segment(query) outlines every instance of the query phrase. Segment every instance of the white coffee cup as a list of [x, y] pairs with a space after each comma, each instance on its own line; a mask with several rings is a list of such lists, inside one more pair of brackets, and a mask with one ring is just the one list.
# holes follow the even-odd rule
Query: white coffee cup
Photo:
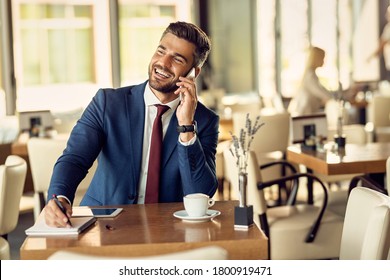
[[188, 216], [195, 217], [200, 217], [205, 216], [208, 209], [210, 207], [214, 205], [215, 201], [207, 195], [202, 193], [195, 193], [187, 195], [184, 198], [184, 206]]

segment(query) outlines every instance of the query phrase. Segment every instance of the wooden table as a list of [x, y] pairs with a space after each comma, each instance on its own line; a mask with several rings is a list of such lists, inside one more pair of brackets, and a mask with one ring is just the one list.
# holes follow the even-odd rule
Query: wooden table
[[[390, 143], [368, 143], [363, 145], [353, 144], [347, 144], [345, 148], [336, 150], [329, 149], [322, 152], [303, 148], [298, 144], [289, 146], [287, 150], [287, 160], [297, 164], [302, 164], [306, 166], [309, 172], [314, 171], [326, 175], [335, 175], [360, 173], [369, 174], [374, 180], [379, 182], [384, 187], [384, 175], [386, 171], [386, 161], [390, 154]], [[312, 183], [310, 180], [308, 183], [308, 202], [313, 204]]]
[[[21, 247], [20, 252], [21, 259], [46, 259], [56, 251], [63, 249], [75, 252], [88, 253], [105, 256], [128, 257], [156, 255], [212, 245], [219, 245], [228, 251], [230, 259], [268, 259], [268, 240], [262, 231], [255, 225], [246, 230], [234, 230], [234, 206], [238, 205], [238, 201], [217, 201], [212, 209], [221, 211], [221, 215], [217, 216], [211, 221], [200, 223], [185, 222], [173, 216], [174, 212], [183, 209], [183, 203], [169, 203], [119, 206], [124, 208], [123, 212], [115, 218], [99, 218], [95, 224], [77, 237], [73, 238], [65, 237], [27, 237]], [[115, 230], [108, 230], [105, 225], [110, 225]]]
[[297, 164], [302, 164], [314, 171], [322, 174], [329, 175], [364, 173], [382, 173], [386, 172], [386, 161], [390, 154], [390, 143], [368, 143], [364, 145], [352, 144], [347, 144], [345, 148], [340, 150], [326, 150], [325, 152], [321, 152], [314, 150], [302, 149], [300, 145], [293, 145], [288, 147], [287, 152], [287, 160], [288, 160]]

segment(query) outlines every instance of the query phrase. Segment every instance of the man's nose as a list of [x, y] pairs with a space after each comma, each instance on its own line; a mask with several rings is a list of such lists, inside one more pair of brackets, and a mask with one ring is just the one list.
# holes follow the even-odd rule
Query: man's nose
[[172, 64], [172, 60], [170, 56], [166, 55], [162, 56], [159, 60], [159, 61], [161, 64], [163, 66], [167, 68], [170, 68]]

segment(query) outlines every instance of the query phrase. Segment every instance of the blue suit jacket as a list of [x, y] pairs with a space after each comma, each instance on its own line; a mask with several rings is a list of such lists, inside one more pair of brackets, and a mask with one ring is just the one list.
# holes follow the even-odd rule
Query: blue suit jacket
[[[98, 167], [91, 183], [80, 205], [108, 205], [137, 203], [139, 181], [141, 168], [145, 111], [144, 96], [146, 82], [140, 85], [113, 89], [100, 89], [85, 110], [82, 116], [73, 129], [63, 154], [58, 160], [55, 165], [49, 189], [48, 198], [53, 194], [64, 195], [73, 201], [75, 192], [78, 185], [85, 176], [94, 161], [98, 156]], [[215, 193], [217, 185], [215, 170], [215, 158], [218, 135], [219, 119], [217, 115], [198, 102], [195, 116], [198, 126], [197, 140], [193, 145], [187, 146], [181, 145], [178, 141], [177, 123], [176, 112], [172, 117], [163, 143], [162, 166], [159, 196], [159, 202], [177, 202], [182, 201], [183, 195], [195, 192], [202, 192], [211, 196]]]

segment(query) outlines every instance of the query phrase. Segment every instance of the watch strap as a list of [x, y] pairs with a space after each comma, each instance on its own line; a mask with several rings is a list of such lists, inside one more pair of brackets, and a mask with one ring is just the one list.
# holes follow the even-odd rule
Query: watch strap
[[196, 126], [196, 122], [194, 121], [195, 122], [191, 125], [187, 125], [177, 126], [177, 132], [181, 133], [192, 132], [196, 133], [197, 128]]

